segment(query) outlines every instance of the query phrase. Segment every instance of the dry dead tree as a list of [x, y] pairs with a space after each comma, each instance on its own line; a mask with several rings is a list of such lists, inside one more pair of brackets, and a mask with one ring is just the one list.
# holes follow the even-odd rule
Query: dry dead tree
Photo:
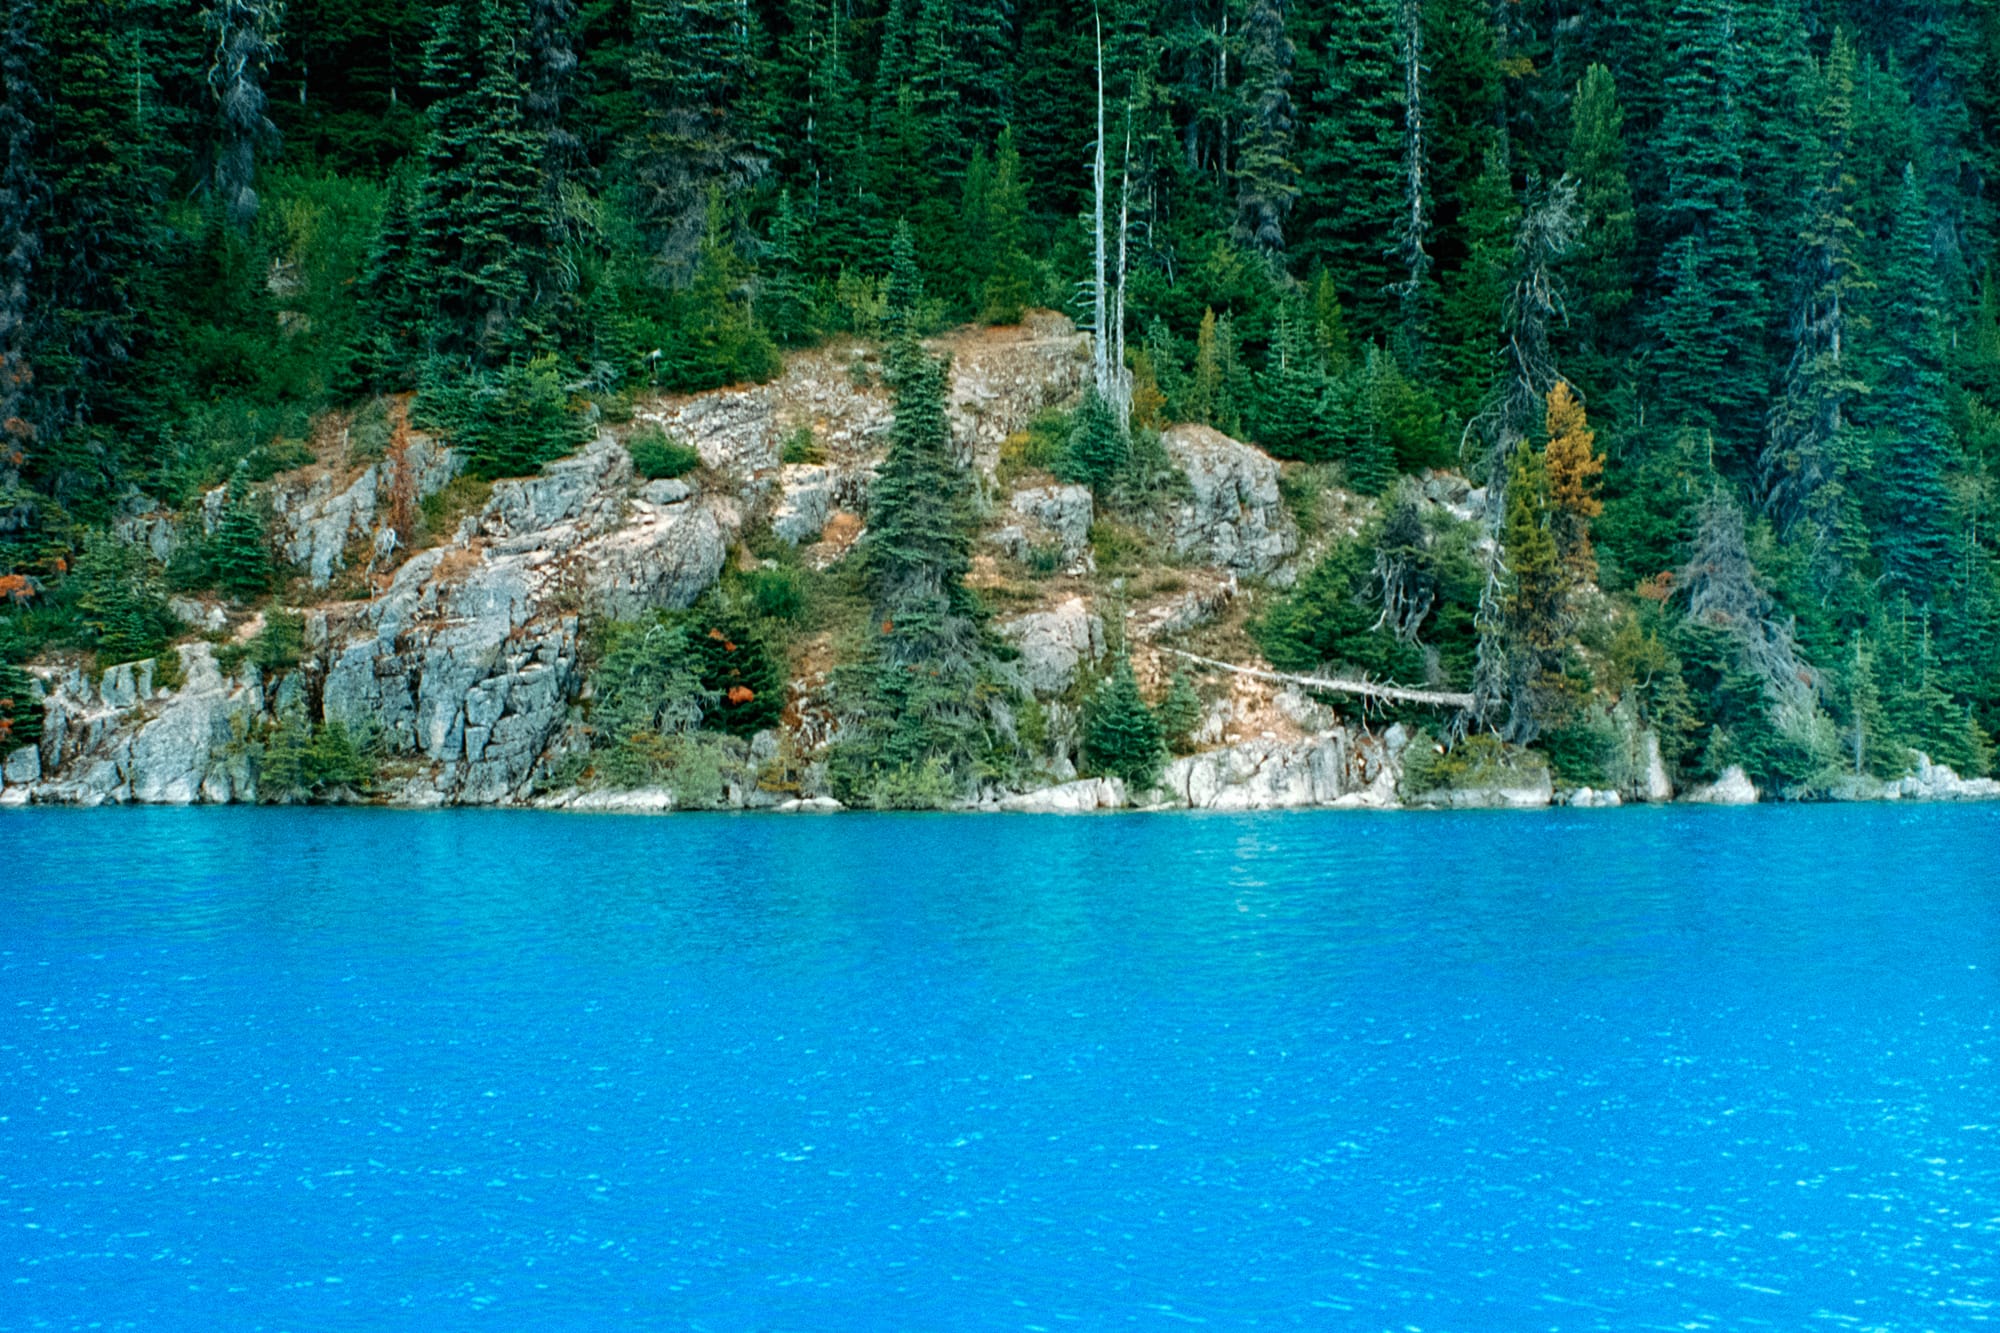
[[1292, 684], [1311, 689], [1345, 694], [1371, 700], [1465, 710], [1472, 708], [1474, 700], [1470, 693], [1419, 690], [1358, 680], [1337, 680], [1240, 666], [1177, 649], [1164, 648], [1160, 650], [1196, 663], [1247, 677], [1279, 683]]

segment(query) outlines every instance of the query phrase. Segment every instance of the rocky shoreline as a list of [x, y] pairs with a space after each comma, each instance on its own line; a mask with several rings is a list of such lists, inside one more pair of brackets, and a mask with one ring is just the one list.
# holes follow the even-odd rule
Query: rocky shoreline
[[[74, 668], [48, 682], [43, 740], [0, 757], [0, 808], [34, 805], [72, 806], [225, 804], [257, 801], [256, 774], [240, 742], [253, 721], [287, 691], [302, 688], [295, 673], [268, 683], [256, 668], [225, 676], [210, 645], [198, 642], [181, 649], [181, 684], [171, 689], [155, 684], [156, 661], [111, 667], [94, 682]], [[1121, 811], [1424, 810], [1599, 808], [1654, 804], [1742, 806], [1766, 800], [1739, 768], [1730, 770], [1714, 783], [1676, 794], [1656, 766], [1640, 791], [1557, 789], [1544, 768], [1474, 785], [1411, 793], [1401, 790], [1410, 735], [1398, 724], [1377, 735], [1342, 725], [1294, 740], [1260, 737], [1173, 759], [1154, 790], [1133, 794], [1118, 778], [1078, 778], [1019, 789], [990, 788], [956, 808], [969, 812], [1075, 814]], [[334, 792], [331, 802], [409, 809], [494, 806], [594, 813], [670, 813], [681, 807], [669, 788], [558, 787], [512, 793], [441, 784], [433, 773], [390, 774], [373, 793]], [[741, 745], [716, 801], [697, 808], [776, 813], [835, 813], [847, 808], [820, 787], [813, 771], [796, 790], [767, 790], [756, 782], [758, 760], [776, 751], [776, 735], [767, 732]], [[1838, 802], [1997, 800], [2000, 780], [1967, 779], [1919, 754], [1912, 773], [1898, 780], [1844, 777], [1811, 799]], [[560, 657], [515, 671], [533, 685], [537, 666], [552, 677], [564, 664]]]
[[[640, 404], [628, 431], [656, 425], [695, 445], [702, 466], [683, 478], [647, 480], [614, 429], [536, 474], [472, 490], [472, 502], [422, 549], [406, 548], [408, 508], [457, 485], [457, 456], [418, 432], [375, 461], [350, 459], [343, 439], [323, 446], [316, 464], [272, 480], [273, 542], [297, 571], [289, 594], [299, 642], [281, 664], [251, 661], [268, 613], [210, 600], [177, 599], [188, 633], [168, 657], [93, 669], [81, 657], [29, 665], [42, 717], [38, 742], [0, 751], [0, 805], [227, 804], [260, 800], [259, 748], [286, 717], [367, 740], [378, 770], [365, 795], [333, 786], [320, 799], [411, 808], [470, 805], [649, 813], [677, 808], [672, 791], [574, 786], [587, 755], [585, 625], [690, 606], [747, 554], [744, 534], [760, 524], [814, 570], [836, 563], [866, 526], [868, 486], [884, 450], [892, 413], [862, 344], [802, 353], [772, 383]], [[1076, 772], [1078, 699], [1120, 640], [1150, 687], [1160, 691], [1177, 663], [1162, 647], [1234, 623], [1227, 652], [1255, 654], [1241, 628], [1246, 590], [1289, 587], [1312, 553], [1280, 491], [1280, 466], [1259, 450], [1204, 426], [1170, 426], [1161, 440], [1179, 488], [1160, 517], [1159, 568], [1109, 580], [1095, 566], [1092, 492], [1002, 460], [1037, 414], [1074, 402], [1088, 371], [1087, 343], [1064, 318], [1044, 313], [1018, 327], [945, 339], [952, 369], [948, 412], [955, 446], [978, 480], [983, 518], [973, 580], [1005, 593], [994, 619], [1021, 706], [1040, 709], [1046, 738], [1019, 782], [981, 791], [959, 808], [982, 811], [1593, 808], [1635, 803], [1749, 804], [1764, 797], [1739, 770], [1695, 791], [1675, 792], [1652, 735], [1626, 725], [1627, 774], [1613, 790], [1557, 790], [1543, 766], [1482, 773], [1440, 790], [1409, 791], [1406, 728], [1374, 729], [1297, 690], [1231, 677], [1215, 682], [1188, 754], [1167, 764], [1159, 787], [1145, 794]], [[702, 807], [785, 812], [836, 811], [821, 759], [838, 723], [825, 702], [827, 661], [796, 661], [780, 730], [715, 742], [720, 784]], [[1841, 800], [2000, 799], [2000, 781], [1969, 781], [1923, 757], [1900, 780], [1839, 779], [1813, 796]], [[227, 497], [220, 489], [182, 515], [133, 496], [119, 534], [163, 564], [216, 525]], [[1451, 474], [1432, 475], [1425, 499], [1462, 519], [1482, 510], [1485, 496]], [[1331, 494], [1337, 524], [1355, 522], [1361, 500]], [[793, 461], [786, 441], [805, 434], [814, 461]]]

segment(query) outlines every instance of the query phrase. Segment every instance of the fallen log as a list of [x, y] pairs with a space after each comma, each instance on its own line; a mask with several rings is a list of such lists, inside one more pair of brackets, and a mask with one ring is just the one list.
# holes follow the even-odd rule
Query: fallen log
[[1247, 677], [1323, 691], [1341, 693], [1366, 699], [1469, 711], [1475, 704], [1470, 693], [1419, 690], [1364, 681], [1338, 680], [1244, 667], [1173, 648], [1163, 648], [1159, 650], [1200, 664]]

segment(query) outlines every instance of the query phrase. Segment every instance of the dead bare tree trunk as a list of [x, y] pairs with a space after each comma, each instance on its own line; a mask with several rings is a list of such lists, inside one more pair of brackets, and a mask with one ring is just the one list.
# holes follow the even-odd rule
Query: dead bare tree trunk
[[1426, 215], [1423, 92], [1422, 0], [1401, 0], [1400, 20], [1405, 82], [1405, 207], [1395, 251], [1403, 263], [1408, 277], [1393, 288], [1400, 301], [1400, 335], [1408, 368], [1414, 369], [1421, 360], [1425, 305], [1431, 260], [1427, 250], [1428, 222]]
[[1104, 93], [1104, 65], [1100, 18], [1094, 14], [1096, 37], [1096, 131], [1092, 174], [1094, 198], [1094, 267], [1092, 340], [1094, 383], [1099, 395], [1109, 400], [1109, 347], [1106, 337], [1108, 314], [1106, 235], [1106, 185]]
[[1413, 689], [1359, 680], [1344, 680], [1316, 677], [1240, 666], [1177, 649], [1163, 648], [1165, 652], [1195, 663], [1254, 679], [1297, 685], [1310, 689], [1338, 693], [1375, 701], [1467, 710], [1474, 706], [1473, 695], [1465, 693]]
[[1124, 163], [1121, 172], [1116, 287], [1109, 284], [1106, 224], [1107, 198], [1107, 172], [1105, 138], [1104, 71], [1101, 20], [1096, 20], [1097, 96], [1096, 109], [1096, 139], [1093, 163], [1094, 217], [1095, 221], [1092, 349], [1094, 387], [1101, 400], [1110, 407], [1122, 435], [1130, 433], [1131, 385], [1125, 362], [1125, 287], [1128, 268], [1128, 244], [1130, 201], [1130, 136], [1129, 109]]

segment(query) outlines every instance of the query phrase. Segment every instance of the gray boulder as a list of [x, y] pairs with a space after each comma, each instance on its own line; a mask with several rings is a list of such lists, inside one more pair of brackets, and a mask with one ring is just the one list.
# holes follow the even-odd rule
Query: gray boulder
[[1171, 540], [1176, 554], [1246, 574], [1262, 576], [1277, 572], [1298, 551], [1298, 531], [1280, 496], [1278, 464], [1262, 452], [1203, 425], [1181, 424], [1168, 428], [1162, 440], [1171, 459], [1186, 475], [1192, 495], [1173, 510]]
[[1746, 806], [1758, 803], [1761, 793], [1740, 766], [1731, 766], [1715, 782], [1699, 787], [1688, 793], [1686, 799], [1689, 803], [1724, 806]]
[[1064, 693], [1077, 681], [1080, 672], [1095, 664], [1105, 653], [1105, 638], [1102, 620], [1085, 606], [1081, 598], [1072, 598], [1051, 611], [1028, 614], [1001, 624], [999, 632], [1020, 650], [1018, 669], [1024, 685], [1039, 697], [1051, 697]]
[[1262, 739], [1175, 760], [1166, 768], [1162, 784], [1173, 804], [1195, 809], [1240, 810], [1311, 808], [1386, 808], [1395, 805], [1395, 774], [1380, 743], [1370, 738], [1355, 738], [1342, 729], [1296, 743]]
[[1113, 777], [1080, 780], [999, 798], [997, 809], [1017, 813], [1074, 814], [1123, 809], [1128, 802], [1123, 780]]
[[824, 464], [795, 464], [782, 467], [780, 478], [780, 497], [772, 518], [772, 532], [781, 540], [795, 546], [817, 541], [836, 507], [837, 484], [834, 469]]

